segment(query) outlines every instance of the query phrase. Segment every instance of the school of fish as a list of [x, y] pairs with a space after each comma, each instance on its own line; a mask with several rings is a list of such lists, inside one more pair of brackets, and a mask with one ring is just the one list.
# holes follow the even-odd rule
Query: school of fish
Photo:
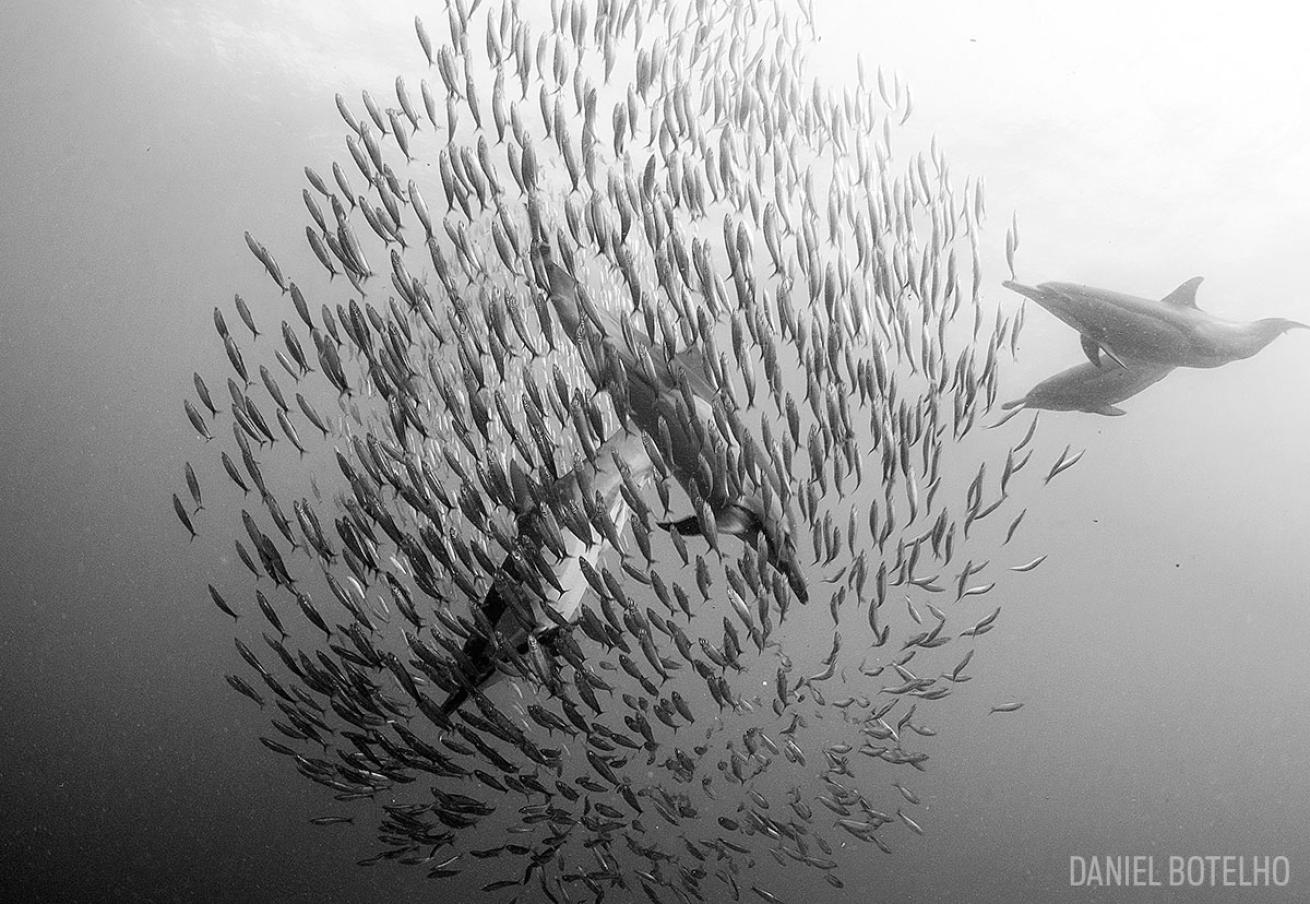
[[[415, 23], [424, 75], [395, 81], [394, 97], [335, 98], [347, 128], [344, 161], [306, 170], [307, 252], [295, 274], [249, 231], [244, 240], [276, 289], [212, 312], [226, 372], [195, 378], [183, 408], [203, 447], [171, 505], [191, 540], [213, 525], [237, 558], [207, 597], [237, 632], [231, 686], [269, 716], [263, 746], [333, 795], [341, 811], [312, 819], [323, 827], [376, 817], [379, 849], [360, 863], [403, 862], [492, 900], [780, 901], [774, 868], [807, 869], [836, 889], [856, 858], [932, 829], [910, 780], [928, 765], [934, 702], [960, 689], [1015, 584], [1045, 561], [1020, 531], [1031, 496], [1082, 457], [1068, 447], [1044, 466], [1037, 414], [1012, 432], [974, 429], [995, 406], [1003, 360], [1015, 354], [1023, 317], [983, 298], [983, 181], [954, 181], [935, 139], [920, 151], [901, 148], [912, 97], [899, 78], [859, 65], [853, 85], [830, 87], [806, 77], [814, 14], [784, 1], [552, 0], [549, 17], [514, 0], [453, 0]], [[1132, 388], [1112, 377], [1107, 399]]]

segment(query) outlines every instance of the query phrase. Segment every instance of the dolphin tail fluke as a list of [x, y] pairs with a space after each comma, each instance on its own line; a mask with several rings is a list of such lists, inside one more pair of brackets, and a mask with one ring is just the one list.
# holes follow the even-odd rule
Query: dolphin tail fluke
[[[452, 662], [451, 675], [461, 686], [450, 693], [439, 709], [439, 714], [447, 720], [467, 700], [472, 690], [485, 684], [497, 673], [492, 657], [492, 642], [490, 634], [484, 636], [480, 630], [465, 641], [462, 651], [466, 666]], [[501, 591], [500, 582], [493, 582], [480, 604], [475, 610], [475, 617], [483, 631], [490, 631], [498, 626], [508, 610], [509, 601]]]
[[450, 718], [463, 704], [475, 689], [482, 687], [497, 673], [492, 659], [491, 644], [486, 638], [475, 636], [465, 642], [462, 652], [467, 663], [452, 662], [448, 673], [460, 686], [451, 691], [438, 709], [439, 716], [448, 723]]
[[[471, 638], [465, 645], [464, 652], [471, 659], [472, 670], [454, 669], [454, 677], [463, 685], [450, 693], [438, 709], [438, 715], [446, 722], [468, 700], [474, 690], [481, 689], [496, 677], [498, 671], [488, 643], [480, 638]], [[552, 658], [560, 656], [558, 646], [561, 636], [559, 627], [540, 631], [536, 636], [544, 651]], [[510, 641], [519, 657], [529, 652], [529, 642], [526, 633], [520, 641]]]

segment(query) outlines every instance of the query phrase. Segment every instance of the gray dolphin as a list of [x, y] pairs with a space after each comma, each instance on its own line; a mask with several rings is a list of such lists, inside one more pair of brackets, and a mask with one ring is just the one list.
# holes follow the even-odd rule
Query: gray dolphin
[[1123, 367], [1104, 367], [1088, 362], [1081, 363], [1044, 380], [1031, 389], [1024, 397], [1004, 404], [1002, 408], [1006, 410], [1019, 407], [1060, 411], [1078, 411], [1109, 416], [1120, 416], [1126, 413], [1115, 405], [1133, 396], [1164, 378], [1175, 368], [1171, 365], [1144, 362], [1123, 358]]
[[474, 688], [484, 688], [502, 676], [496, 665], [497, 659], [528, 654], [532, 638], [553, 655], [559, 626], [576, 623], [588, 588], [583, 562], [597, 570], [601, 556], [612, 544], [597, 530], [588, 542], [568, 530], [560, 530], [557, 553], [542, 542], [542, 508], [582, 507], [585, 493], [597, 498], [623, 539], [630, 510], [622, 491], [625, 476], [618, 465], [621, 460], [627, 469], [627, 479], [642, 490], [650, 483], [654, 468], [639, 433], [622, 427], [599, 447], [594, 458], [584, 460], [523, 504], [516, 519], [516, 536], [529, 539], [536, 555], [506, 555], [474, 614], [480, 628], [463, 643], [461, 661], [451, 677], [461, 686], [451, 690], [438, 713], [445, 719], [462, 705]]
[[[767, 467], [759, 470], [772, 492], [737, 486], [731, 473], [703, 473], [701, 461], [710, 458], [705, 438], [721, 414], [728, 423], [736, 423], [717, 398], [718, 393], [706, 375], [705, 361], [699, 349], [693, 347], [666, 360], [639, 326], [625, 326], [613, 315], [596, 308], [575, 278], [554, 262], [545, 243], [533, 248], [552, 303], [566, 335], [596, 364], [592, 376], [598, 388], [614, 389], [616, 381], [623, 383], [620, 399], [626, 394], [626, 415], [636, 427], [657, 443], [666, 435], [669, 447], [661, 450], [672, 473], [692, 499], [703, 499], [713, 515], [715, 529], [750, 542], [764, 534], [771, 563], [784, 577], [800, 602], [809, 600], [778, 489]], [[694, 517], [667, 525], [686, 535], [703, 534], [705, 526]], [[753, 444], [753, 438], [742, 428], [724, 439], [738, 445]], [[762, 453], [753, 456], [756, 461], [768, 460]], [[605, 364], [606, 357], [617, 364], [617, 368]], [[587, 349], [588, 337], [596, 340]]]
[[1142, 362], [1165, 365], [1210, 368], [1252, 356], [1290, 328], [1310, 328], [1304, 324], [1282, 318], [1267, 318], [1249, 322], [1228, 321], [1198, 310], [1194, 296], [1203, 277], [1193, 277], [1158, 301], [1070, 283], [1048, 282], [1032, 288], [1009, 280], [1002, 285], [1031, 299], [1080, 333], [1084, 351], [1092, 364], [1099, 364], [1102, 352], [1124, 368], [1129, 358]]
[[[535, 643], [553, 656], [562, 625], [576, 623], [588, 588], [583, 562], [595, 569], [610, 541], [597, 533], [589, 543], [563, 531], [561, 556], [530, 540], [540, 536], [536, 520], [542, 506], [582, 505], [584, 495], [597, 499], [622, 537], [630, 510], [623, 494], [624, 474], [638, 489], [649, 485], [655, 469], [642, 434], [656, 441], [662, 430], [669, 440], [665, 464], [691, 497], [706, 501], [715, 530], [753, 544], [764, 535], [770, 561], [803, 603], [809, 597], [777, 491], [767, 497], [731, 486], [725, 475], [712, 475], [708, 486], [700, 471], [702, 441], [698, 433], [714, 420], [715, 389], [706, 377], [700, 352], [692, 348], [665, 362], [659, 355], [641, 355], [613, 340], [621, 334], [646, 351], [653, 344], [639, 331], [625, 331], [615, 316], [594, 307], [577, 281], [551, 260], [547, 249], [536, 250], [547, 279], [546, 288], [565, 332], [580, 349], [598, 387], [612, 388], [615, 380], [623, 383], [631, 428], [625, 425], [603, 443], [591, 459], [581, 461], [520, 511], [516, 531], [538, 554], [507, 556], [474, 613], [480, 629], [465, 641], [451, 678], [456, 684], [434, 715], [443, 723], [477, 690], [498, 679], [498, 660], [525, 656]], [[707, 526], [696, 516], [661, 525], [684, 535], [702, 535]], [[731, 439], [751, 443], [751, 437], [743, 431]], [[606, 358], [619, 364], [617, 373], [607, 367]], [[593, 330], [582, 329], [584, 317]], [[688, 397], [694, 410], [685, 412]]]

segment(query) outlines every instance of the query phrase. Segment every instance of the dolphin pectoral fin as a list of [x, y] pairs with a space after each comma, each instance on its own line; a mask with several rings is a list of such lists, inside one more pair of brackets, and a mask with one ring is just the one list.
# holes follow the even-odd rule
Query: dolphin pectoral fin
[[1091, 363], [1099, 367], [1103, 366], [1099, 355], [1103, 353], [1121, 368], [1126, 370], [1127, 366], [1121, 358], [1110, 348], [1098, 342], [1088, 334], [1081, 334], [1081, 347]]
[[1107, 346], [1102, 345], [1101, 350], [1122, 369], [1127, 370], [1128, 368], [1127, 364], [1111, 349]]
[[1100, 346], [1090, 337], [1085, 334], [1081, 336], [1081, 347], [1089, 361], [1098, 367], [1101, 367], [1100, 354]]
[[1204, 278], [1198, 276], [1187, 280], [1162, 299], [1162, 303], [1185, 307], [1196, 308], [1196, 290]]
[[699, 520], [697, 516], [693, 515], [682, 519], [673, 521], [659, 522], [658, 526], [666, 530], [671, 532], [675, 531], [683, 536], [697, 536], [701, 534], [701, 530]]
[[1092, 410], [1092, 412], [1100, 415], [1116, 417], [1126, 415], [1125, 411], [1113, 405], [1106, 404]]
[[440, 718], [443, 727], [450, 727], [450, 718], [462, 705], [470, 697], [467, 689], [461, 688], [449, 694], [445, 700], [436, 711], [436, 715]]

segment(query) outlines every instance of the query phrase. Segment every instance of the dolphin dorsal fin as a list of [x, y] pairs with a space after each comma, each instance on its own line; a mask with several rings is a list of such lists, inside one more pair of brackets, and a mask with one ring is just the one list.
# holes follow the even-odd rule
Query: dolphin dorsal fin
[[1183, 283], [1162, 299], [1162, 303], [1193, 308], [1197, 308], [1195, 296], [1197, 288], [1204, 279], [1198, 276], [1190, 279]]

